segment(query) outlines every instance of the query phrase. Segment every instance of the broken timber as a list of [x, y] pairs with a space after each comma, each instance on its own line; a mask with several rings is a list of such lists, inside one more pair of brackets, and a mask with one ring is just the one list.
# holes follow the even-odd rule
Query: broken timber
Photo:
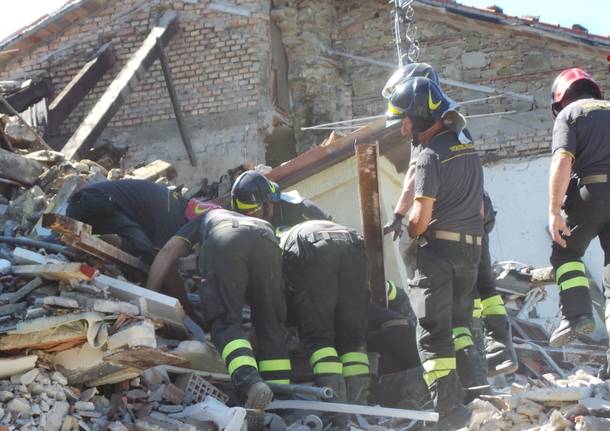
[[91, 266], [81, 263], [52, 263], [54, 264], [28, 265], [13, 266], [11, 270], [14, 275], [38, 276], [45, 279], [71, 282], [72, 281], [90, 281], [95, 274], [96, 270]]
[[169, 61], [165, 52], [163, 42], [161, 38], [157, 38], [157, 50], [164, 77], [171, 101], [180, 135], [187, 152], [190, 162], [192, 166], [197, 166], [197, 162], [191, 143], [190, 139], [187, 133], [183, 118], [179, 101], [177, 97], [171, 76], [171, 71], [169, 65]]
[[86, 117], [81, 124], [62, 149], [67, 159], [73, 159], [81, 157], [91, 148], [106, 126], [119, 109], [130, 93], [144, 77], [146, 72], [158, 57], [157, 38], [166, 46], [175, 33], [177, 25], [176, 12], [167, 10], [161, 18], [158, 25], [153, 28], [138, 50], [134, 53]]
[[356, 143], [355, 148], [358, 170], [361, 217], [366, 251], [371, 265], [370, 274], [370, 281], [372, 302], [387, 308], [387, 295], [385, 285], [385, 280], [383, 254], [383, 239], [382, 235], [377, 161], [378, 155], [378, 143]]
[[50, 104], [48, 116], [50, 131], [56, 130], [85, 97], [95, 86], [104, 75], [115, 63], [115, 55], [111, 43], [106, 43], [95, 53], [94, 58], [88, 61], [56, 97]]
[[43, 227], [47, 227], [60, 234], [63, 242], [75, 248], [100, 259], [124, 265], [145, 273], [148, 271], [148, 266], [141, 262], [141, 260], [106, 242], [93, 236], [91, 226], [81, 222], [62, 215], [48, 213], [43, 215], [42, 222]]

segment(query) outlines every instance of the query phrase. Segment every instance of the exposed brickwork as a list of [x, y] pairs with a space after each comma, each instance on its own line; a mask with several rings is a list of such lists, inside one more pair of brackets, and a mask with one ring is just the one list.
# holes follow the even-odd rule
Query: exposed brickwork
[[[232, 0], [228, 3], [251, 10], [249, 17], [217, 12], [209, 8], [210, 0], [189, 1], [175, 0], [115, 0], [94, 14], [84, 17], [60, 36], [40, 43], [34, 51], [9, 63], [3, 76], [16, 78], [42, 73], [51, 77], [55, 91], [61, 90], [90, 56], [105, 42], [113, 42], [118, 58], [116, 65], [61, 127], [60, 134], [70, 135], [132, 54], [139, 46], [165, 9], [179, 11], [179, 30], [167, 49], [178, 95], [189, 124], [200, 166], [195, 170], [189, 166], [173, 122], [173, 114], [159, 65], [155, 64], [111, 122], [105, 136], [129, 141], [128, 165], [159, 157], [168, 157], [183, 174], [185, 182], [192, 183], [204, 176], [215, 177], [227, 169], [248, 159], [265, 163], [265, 141], [275, 124], [270, 98], [271, 55], [270, 18], [280, 27], [289, 65], [288, 76], [292, 100], [292, 112], [288, 112], [300, 152], [321, 141], [329, 131], [301, 131], [300, 127], [382, 113], [386, 107], [379, 90], [393, 71], [382, 67], [328, 55], [327, 48], [359, 55], [386, 62], [395, 62], [392, 16], [386, 0]], [[552, 122], [548, 109], [548, 92], [553, 78], [562, 68], [579, 65], [592, 72], [610, 95], [606, 58], [601, 49], [502, 24], [487, 23], [417, 3], [415, 13], [421, 50], [420, 60], [432, 63], [443, 77], [533, 95], [537, 101], [534, 107], [519, 99], [501, 98], [464, 106], [461, 111], [468, 115], [515, 110], [518, 114], [512, 116], [471, 119], [470, 127], [484, 156], [488, 159], [528, 155], [548, 151]], [[479, 98], [486, 95], [444, 85], [447, 93], [457, 101]]]

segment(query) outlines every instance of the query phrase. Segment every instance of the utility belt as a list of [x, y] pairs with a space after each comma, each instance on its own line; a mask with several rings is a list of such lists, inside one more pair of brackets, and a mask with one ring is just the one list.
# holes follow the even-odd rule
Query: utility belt
[[251, 229], [263, 229], [266, 227], [261, 223], [259, 223], [247, 220], [225, 220], [220, 222], [210, 229], [209, 233], [215, 232], [220, 230], [241, 228], [245, 227]]
[[442, 230], [433, 230], [427, 235], [433, 238], [450, 241], [459, 242], [463, 242], [467, 244], [471, 244], [482, 245], [482, 236], [461, 233]]
[[322, 240], [338, 242], [346, 242], [352, 244], [357, 244], [362, 242], [362, 237], [353, 231], [345, 230], [334, 230], [332, 231], [318, 231], [304, 235], [305, 239], [312, 244], [314, 244]]
[[608, 175], [606, 174], [597, 174], [593, 175], [589, 175], [578, 179], [578, 186], [593, 184], [608, 183]]

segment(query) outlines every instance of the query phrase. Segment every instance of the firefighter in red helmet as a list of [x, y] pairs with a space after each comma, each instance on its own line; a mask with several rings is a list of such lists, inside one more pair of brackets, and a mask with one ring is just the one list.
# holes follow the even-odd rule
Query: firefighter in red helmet
[[555, 119], [552, 141], [552, 158], [549, 183], [549, 227], [553, 241], [551, 259], [560, 293], [561, 322], [550, 338], [550, 346], [557, 347], [565, 345], [582, 335], [590, 334], [595, 326], [588, 280], [582, 258], [591, 240], [598, 236], [605, 254], [604, 287], [610, 292], [610, 205], [610, 102], [603, 100], [600, 87], [588, 73], [577, 67], [561, 72], [554, 81], [551, 92], [551, 109]]

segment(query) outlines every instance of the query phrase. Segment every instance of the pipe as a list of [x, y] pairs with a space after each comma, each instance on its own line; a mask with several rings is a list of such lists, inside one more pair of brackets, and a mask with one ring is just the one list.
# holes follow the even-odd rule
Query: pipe
[[561, 378], [566, 378], [566, 374], [543, 348], [532, 341], [523, 339], [519, 337], [513, 337], [513, 340], [519, 343], [524, 343], [529, 345], [533, 347], [539, 351], [545, 359], [548, 364], [559, 374]]
[[309, 410], [350, 414], [356, 414], [407, 419], [412, 419], [430, 422], [438, 422], [439, 415], [435, 412], [419, 411], [413, 410], [389, 408], [377, 406], [374, 407], [370, 406], [318, 401], [286, 400], [277, 400], [271, 402], [266, 408], [266, 410], [281, 410], [286, 409]]
[[319, 399], [326, 400], [334, 398], [334, 392], [332, 388], [328, 387], [321, 387], [299, 384], [289, 384], [273, 383], [267, 382], [268, 385], [275, 394], [279, 394], [294, 395], [298, 394], [305, 395], [312, 395]]
[[46, 242], [24, 237], [18, 237], [0, 236], [0, 243], [4, 243], [18, 245], [27, 246], [25, 247], [43, 248], [46, 250], [56, 253], [60, 253], [65, 255], [69, 257], [75, 257], [75, 254], [71, 251], [69, 247], [63, 245]]

